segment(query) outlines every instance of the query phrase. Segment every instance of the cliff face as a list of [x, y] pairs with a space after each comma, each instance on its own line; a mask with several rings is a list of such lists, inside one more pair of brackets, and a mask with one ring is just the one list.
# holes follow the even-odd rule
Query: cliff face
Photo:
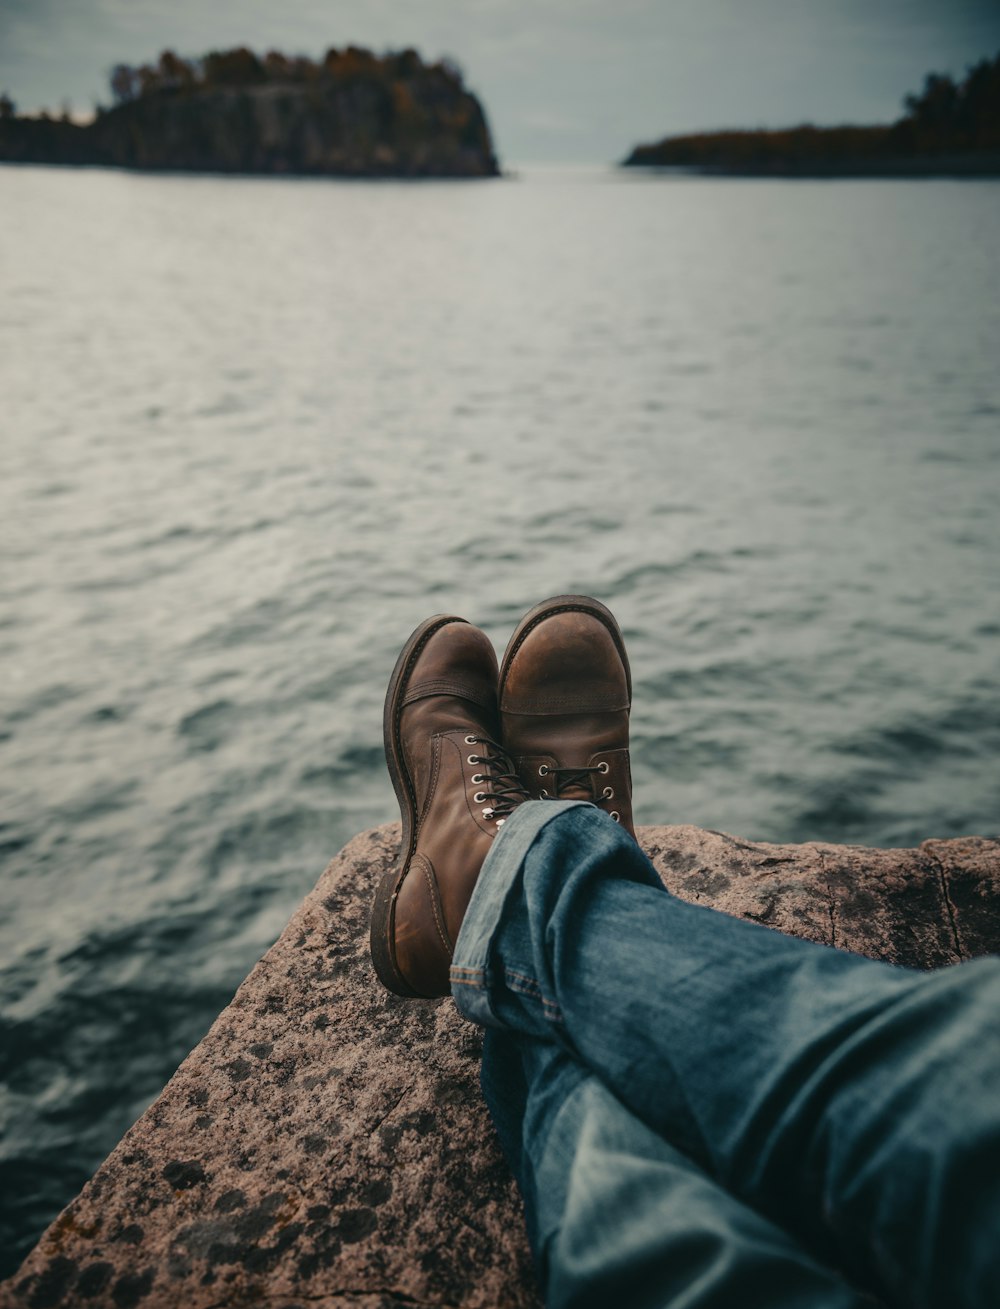
[[314, 65], [301, 61], [267, 65], [255, 60], [228, 78], [192, 74], [186, 78], [157, 76], [85, 128], [59, 121], [18, 118], [0, 119], [0, 161], [106, 165], [140, 169], [261, 174], [422, 177], [480, 177], [499, 173], [485, 116], [477, 98], [464, 88], [459, 73], [446, 65], [425, 65], [414, 52], [378, 59], [363, 51], [351, 51]]
[[[216, 1308], [265, 1304], [272, 1309], [414, 1309], [539, 1309], [519, 1200], [477, 1087], [480, 1033], [460, 1017], [451, 1001], [404, 1001], [381, 989], [370, 967], [367, 932], [372, 891], [399, 851], [399, 825], [362, 833], [341, 852], [198, 1047], [0, 1292], [0, 1309]], [[690, 827], [645, 827], [638, 836], [667, 888], [680, 897], [799, 936], [908, 966], [939, 968], [996, 950], [1000, 942], [1000, 841], [978, 838], [927, 842], [912, 851], [756, 843]]]

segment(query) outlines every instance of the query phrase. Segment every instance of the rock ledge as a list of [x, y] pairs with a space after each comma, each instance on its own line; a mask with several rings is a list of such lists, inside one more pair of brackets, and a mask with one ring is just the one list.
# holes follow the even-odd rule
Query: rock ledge
[[[281, 935], [153, 1104], [44, 1235], [17, 1275], [0, 1288], [0, 1308], [175, 1306], [204, 1309], [255, 1304], [363, 1309], [415, 1306], [538, 1309], [516, 1190], [503, 1164], [478, 1088], [479, 1033], [458, 1016], [451, 1001], [405, 1002], [387, 994], [376, 984], [366, 951], [370, 891], [399, 848], [396, 823], [360, 834], [334, 859]], [[925, 842], [915, 850], [877, 850], [817, 844], [784, 846], [748, 842], [692, 827], [640, 828], [640, 838], [670, 891], [793, 934], [902, 964], [933, 968], [996, 950], [1000, 944], [1000, 840], [979, 838]]]

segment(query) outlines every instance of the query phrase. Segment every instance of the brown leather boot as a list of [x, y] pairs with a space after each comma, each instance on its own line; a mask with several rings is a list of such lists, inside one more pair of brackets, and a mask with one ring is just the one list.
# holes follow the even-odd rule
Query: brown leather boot
[[527, 613], [514, 632], [503, 659], [498, 684], [502, 740], [517, 768], [521, 781], [534, 798], [587, 799], [605, 810], [634, 836], [628, 744], [628, 723], [631, 701], [631, 677], [623, 639], [614, 615], [600, 602], [586, 596], [564, 595], [545, 601]]
[[517, 804], [528, 798], [508, 757], [498, 745], [497, 660], [491, 643], [484, 633], [459, 617], [438, 615], [421, 623], [403, 648], [390, 680], [385, 703], [384, 732], [386, 759], [401, 810], [403, 837], [398, 865], [383, 878], [376, 894], [371, 925], [371, 953], [378, 977], [389, 990], [407, 997], [431, 997], [449, 994], [449, 967], [454, 944], [483, 861], [499, 828]]

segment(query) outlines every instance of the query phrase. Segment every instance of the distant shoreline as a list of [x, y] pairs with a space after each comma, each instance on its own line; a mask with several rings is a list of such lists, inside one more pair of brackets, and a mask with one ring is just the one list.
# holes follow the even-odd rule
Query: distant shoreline
[[620, 166], [664, 169], [726, 176], [827, 178], [900, 177], [1000, 177], [1000, 55], [969, 68], [963, 81], [956, 84], [948, 75], [928, 74], [922, 92], [905, 98], [906, 115], [895, 123], [884, 125], [842, 125], [822, 128], [807, 124], [780, 130], [724, 130], [667, 137], [657, 142], [635, 146]]
[[876, 165], [859, 161], [845, 161], [836, 165], [822, 166], [804, 161], [786, 165], [777, 163], [755, 166], [748, 165], [703, 163], [662, 163], [630, 158], [622, 162], [619, 167], [672, 176], [790, 180], [984, 180], [1000, 178], [1000, 151], [991, 156], [975, 155], [937, 156], [881, 161]]
[[663, 172], [711, 176], [820, 179], [881, 178], [977, 178], [1000, 177], [1000, 150], [895, 152], [889, 146], [860, 153], [836, 150], [842, 130], [805, 128], [786, 132], [729, 132], [670, 138], [656, 144], [636, 147], [619, 166]]
[[399, 173], [258, 171], [217, 168], [151, 167], [138, 167], [101, 161], [72, 162], [26, 159], [8, 159], [0, 156], [0, 169], [50, 169], [62, 172], [103, 172], [151, 178], [202, 179], [230, 179], [234, 180], [312, 182], [409, 184], [481, 182], [518, 179], [517, 171], [498, 167], [495, 172], [467, 173]]

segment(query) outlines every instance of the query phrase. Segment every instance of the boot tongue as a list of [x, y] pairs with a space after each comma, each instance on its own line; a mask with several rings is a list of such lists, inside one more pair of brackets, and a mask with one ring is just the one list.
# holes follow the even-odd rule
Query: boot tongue
[[594, 774], [582, 770], [568, 769], [561, 769], [556, 771], [556, 797], [563, 800], [582, 800], [591, 802], [595, 800]]

